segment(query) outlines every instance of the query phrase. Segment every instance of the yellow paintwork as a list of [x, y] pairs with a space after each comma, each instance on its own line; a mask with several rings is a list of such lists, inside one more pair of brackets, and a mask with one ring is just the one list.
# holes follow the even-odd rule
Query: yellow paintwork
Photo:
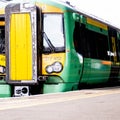
[[64, 12], [60, 9], [54, 6], [52, 6], [45, 4], [36, 2], [36, 5], [40, 7], [41, 8], [43, 13], [45, 12], [49, 13], [50, 12], [58, 13], [62, 13]]
[[[0, 66], [4, 66], [5, 68], [6, 64], [6, 58], [4, 54], [0, 54]], [[0, 75], [5, 75], [5, 73], [3, 74], [4, 73], [0, 73]]]
[[13, 25], [10, 28], [10, 65], [10, 79], [13, 80], [32, 80], [32, 35], [30, 14], [29, 13], [19, 14], [15, 13], [17, 14], [12, 14], [11, 17], [10, 25]]
[[0, 26], [5, 26], [5, 21], [0, 21]]
[[0, 66], [6, 66], [6, 59], [5, 55], [0, 54]]
[[[52, 65], [53, 63], [57, 61], [61, 62], [64, 67], [65, 55], [65, 53], [56, 53], [52, 54], [42, 54], [42, 74], [44, 75], [48, 75], [48, 72], [47, 74], [45, 70], [48, 65]], [[52, 73], [52, 75], [60, 75], [60, 73]]]
[[107, 25], [104, 24], [98, 21], [94, 20], [90, 18], [87, 18], [87, 23], [101, 28], [105, 30], [109, 30], [108, 29]]
[[116, 48], [115, 37], [110, 38], [112, 39], [112, 47], [114, 55], [113, 58], [115, 63], [116, 61], [117, 63], [117, 57]]

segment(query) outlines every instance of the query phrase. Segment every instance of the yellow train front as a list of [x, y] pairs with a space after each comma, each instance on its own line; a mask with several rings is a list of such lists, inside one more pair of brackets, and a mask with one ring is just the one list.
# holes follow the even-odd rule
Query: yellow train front
[[79, 12], [73, 7], [65, 3], [56, 2], [51, 0], [32, 0], [32, 3], [13, 3], [6, 6], [5, 13], [6, 30], [5, 34], [6, 38], [6, 77], [7, 83], [13, 86], [14, 96], [23, 96], [33, 94], [46, 93], [61, 92], [66, 91], [77, 90], [81, 84], [97, 84], [119, 79], [119, 65], [120, 67], [119, 58], [119, 45], [120, 35], [118, 29], [92, 17], [83, 13]]

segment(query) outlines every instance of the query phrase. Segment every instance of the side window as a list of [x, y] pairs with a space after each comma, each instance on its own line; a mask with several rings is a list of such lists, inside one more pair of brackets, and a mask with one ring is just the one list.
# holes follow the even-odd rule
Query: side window
[[86, 40], [86, 30], [85, 25], [78, 23], [80, 22], [75, 22], [75, 26], [73, 36], [75, 49], [76, 51], [77, 52], [83, 56], [85, 57], [89, 57], [90, 55], [89, 48], [88, 44]]
[[110, 60], [110, 56], [109, 58], [107, 51], [108, 53], [109, 48], [108, 43], [108, 37], [106, 35], [98, 34], [97, 39], [98, 39], [97, 42], [96, 47], [97, 45], [98, 53], [98, 59], [106, 60]]
[[79, 22], [75, 22], [75, 26], [73, 36], [74, 41], [74, 45], [76, 52], [78, 52], [79, 54], [80, 50], [80, 46], [79, 48], [80, 42], [80, 23]]
[[109, 60], [110, 59], [110, 55], [109, 57], [107, 52], [109, 51], [108, 40], [108, 36], [98, 33], [94, 31], [86, 29], [84, 24], [80, 24], [79, 22], [75, 22], [74, 35], [73, 33], [74, 44], [76, 52], [80, 53], [80, 55], [81, 53], [83, 57], [97, 59], [105, 60]]
[[87, 30], [87, 42], [89, 43], [90, 53], [91, 58], [97, 59], [108, 60], [109, 60], [109, 55], [108, 57], [107, 51], [109, 50], [108, 41], [108, 37], [107, 36], [90, 30]]

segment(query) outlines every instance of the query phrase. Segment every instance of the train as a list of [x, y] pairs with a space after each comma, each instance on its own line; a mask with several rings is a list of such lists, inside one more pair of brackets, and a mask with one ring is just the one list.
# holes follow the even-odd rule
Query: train
[[5, 18], [1, 13], [0, 11], [1, 16], [0, 14], [0, 95], [1, 99], [3, 97], [11, 97], [11, 86], [7, 84], [5, 80], [6, 72], [5, 73], [6, 69], [5, 71], [6, 67], [6, 62], [5, 47]]
[[[13, 96], [17, 97], [22, 96], [26, 96], [38, 94], [46, 94], [51, 93], [71, 91], [80, 89], [82, 85], [92, 85], [103, 84], [111, 82], [116, 82], [120, 80], [120, 29], [106, 21], [92, 15], [84, 12], [73, 6], [68, 2], [59, 1], [55, 0], [29, 0], [29, 2], [10, 2], [4, 7], [0, 13], [0, 20], [1, 30], [3, 30], [5, 38], [4, 45], [5, 52], [0, 54], [0, 55], [4, 56], [4, 66], [1, 70], [3, 69], [4, 73], [3, 78], [4, 88], [0, 81], [0, 90], [7, 88], [6, 90], [2, 90], [2, 94], [0, 94], [1, 98], [4, 93], [4, 97]], [[1, 62], [0, 65], [1, 68]]]

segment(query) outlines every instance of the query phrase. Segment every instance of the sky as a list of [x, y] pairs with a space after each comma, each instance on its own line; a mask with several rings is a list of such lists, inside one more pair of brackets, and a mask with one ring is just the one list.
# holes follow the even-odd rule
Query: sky
[[116, 26], [116, 27], [120, 28], [120, 12], [119, 14], [120, 8], [120, 2], [119, 2], [120, 0], [66, 0], [68, 1], [72, 2], [70, 3], [72, 4], [79, 8], [80, 9], [90, 14], [92, 14], [100, 18], [110, 22], [111, 24]]

